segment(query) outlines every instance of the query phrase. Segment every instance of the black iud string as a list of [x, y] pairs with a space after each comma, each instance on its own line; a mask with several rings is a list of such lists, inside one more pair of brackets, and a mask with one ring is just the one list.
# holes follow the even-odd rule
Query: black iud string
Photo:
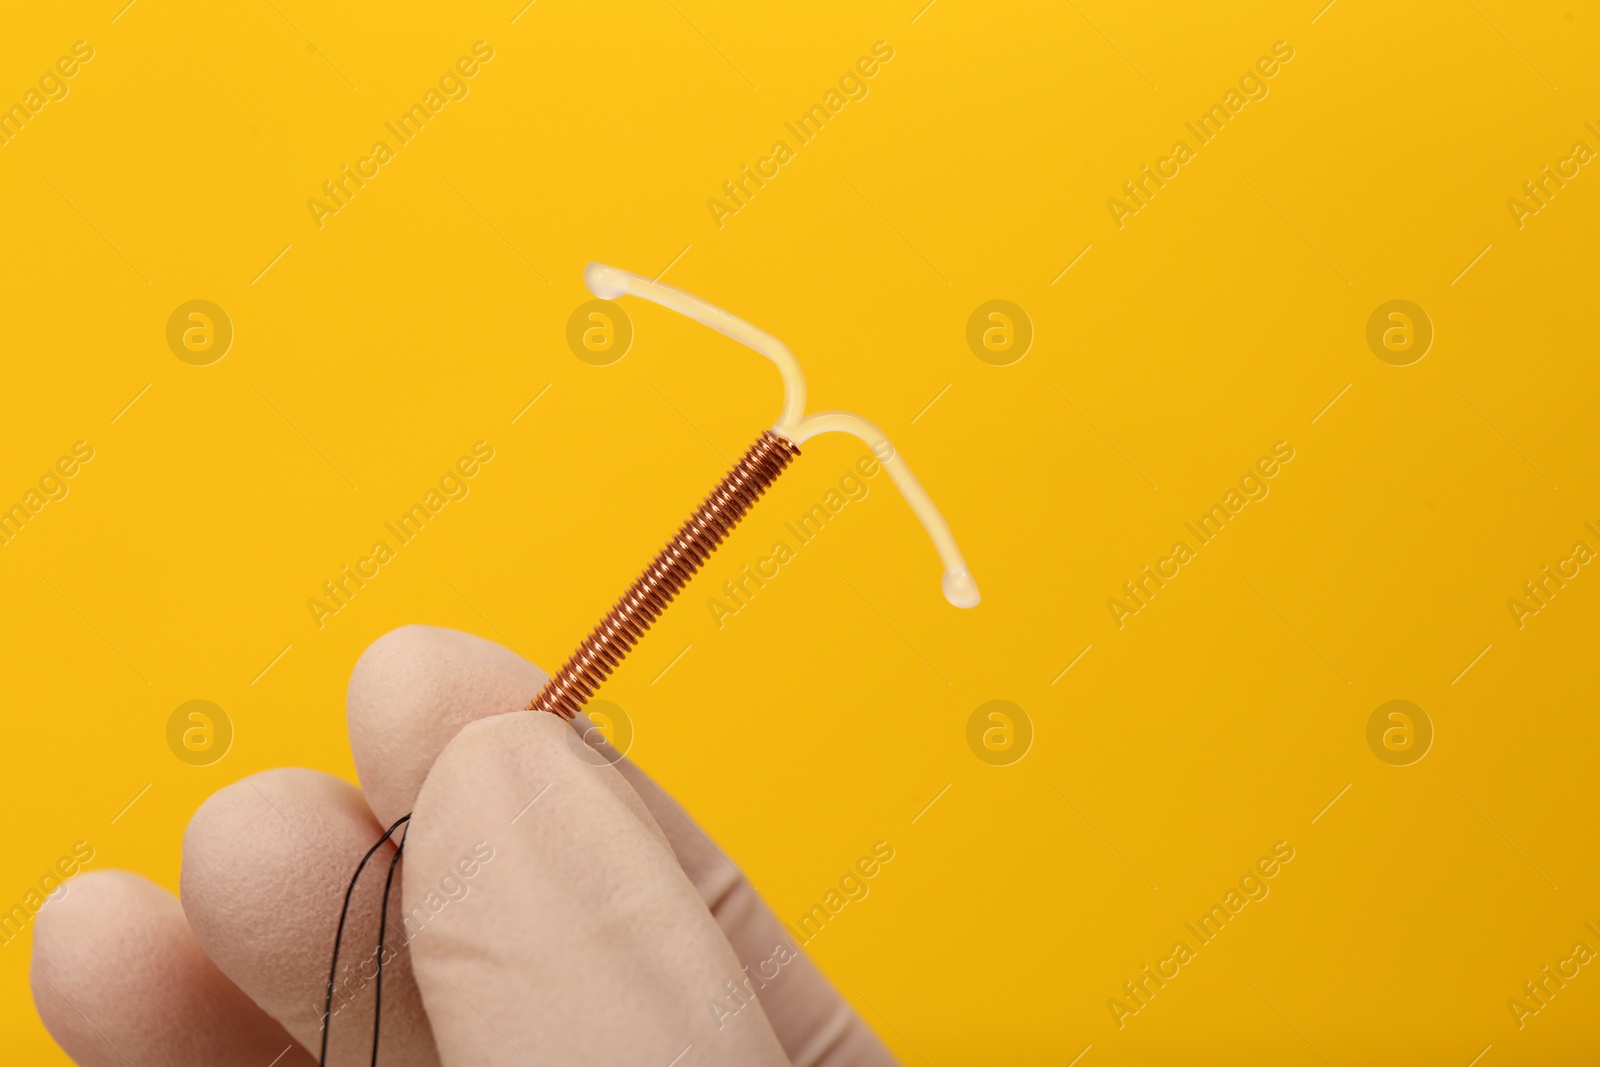
[[391, 859], [380, 906], [380, 922], [377, 943], [377, 963], [376, 967], [372, 1056], [370, 1065], [377, 1067], [383, 990], [383, 971], [386, 946], [387, 916], [389, 902], [396, 869], [400, 861], [410, 823], [401, 834], [395, 853]]
[[[409, 822], [412, 814], [408, 813], [395, 821], [363, 857], [348, 883], [338, 924], [326, 992], [325, 1010], [322, 1022], [322, 1034], [319, 1067], [326, 1067], [331, 1026], [333, 994], [337, 978], [340, 949], [353, 893], [363, 871], [372, 857], [401, 826]], [[390, 864], [381, 907], [377, 962], [375, 1015], [371, 1064], [376, 1067], [378, 1051], [383, 958], [388, 904], [395, 870], [403, 850], [404, 840], [403, 835]]]
[[[880, 428], [861, 416], [836, 410], [805, 415], [807, 391], [804, 375], [794, 354], [776, 337], [695, 296], [646, 277], [592, 262], [585, 269], [585, 284], [596, 297], [610, 302], [628, 294], [664, 306], [712, 328], [764, 356], [778, 367], [784, 382], [784, 404], [778, 421], [759, 437], [541, 690], [526, 708], [573, 719], [597, 689], [777, 477], [800, 455], [800, 444], [820, 434], [844, 432], [870, 445], [876, 462], [889, 475], [928, 534], [944, 568], [941, 587], [947, 602], [959, 608], [976, 607], [981, 594], [947, 523], [920, 482]], [[412, 817], [409, 813], [396, 821], [360, 862], [347, 889], [330, 967], [320, 1064], [325, 1067], [340, 944], [354, 887], [373, 853]], [[388, 901], [404, 841], [403, 835], [390, 864], [380, 917], [372, 1063], [376, 1067]]]

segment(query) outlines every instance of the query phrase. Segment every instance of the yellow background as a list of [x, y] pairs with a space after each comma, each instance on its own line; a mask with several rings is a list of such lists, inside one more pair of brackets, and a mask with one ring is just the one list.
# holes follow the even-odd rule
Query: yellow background
[[[786, 919], [797, 918], [879, 839], [897, 856], [809, 949], [905, 1063], [1277, 1063], [1538, 1064], [1590, 1062], [1600, 1053], [1600, 975], [1587, 968], [1519, 1032], [1505, 1002], [1600, 923], [1594, 658], [1600, 579], [1589, 566], [1520, 631], [1505, 602], [1597, 525], [1594, 257], [1600, 188], [1592, 163], [1519, 231], [1505, 202], [1600, 123], [1593, 5], [1473, 2], [1159, 5], [828, 2], [771, 10], [719, 0], [389, 6], [111, 0], [10, 11], [0, 49], [0, 99], [19, 99], [80, 38], [96, 56], [0, 155], [5, 231], [0, 497], [9, 506], [79, 439], [97, 455], [0, 555], [6, 735], [0, 750], [0, 900], [9, 908], [75, 842], [175, 889], [185, 820], [211, 791], [259, 769], [297, 763], [352, 777], [341, 708], [351, 663], [380, 634], [411, 621], [471, 629], [553, 668], [778, 408], [778, 376], [752, 353], [663, 309], [632, 301], [633, 350], [609, 368], [580, 363], [563, 338], [589, 259], [666, 277], [784, 338], [808, 370], [813, 407], [858, 410], [883, 425], [946, 512], [986, 596], [970, 613], [944, 604], [932, 550], [882, 477], [719, 633], [705, 603], [865, 452], [845, 437], [815, 441], [603, 690], [633, 718], [636, 757], [702, 821]], [[470, 490], [320, 631], [305, 604], [480, 438], [497, 450]], [[1297, 455], [1215, 542], [1119, 632], [1105, 604], [1280, 439]], [[1280, 839], [1297, 850], [1270, 889], [1120, 1031], [1106, 1005]], [[896, 50], [869, 88], [720, 231], [705, 204], [880, 39]], [[305, 204], [480, 39], [496, 58], [320, 231]], [[1281, 39], [1295, 50], [1269, 87], [1120, 231], [1105, 205]], [[63, 1063], [31, 1008], [25, 938], [0, 949], [0, 1008], [7, 1062]], [[964, 342], [968, 314], [990, 298], [1025, 307], [1037, 333], [1031, 352], [1008, 368], [980, 363]], [[171, 310], [198, 297], [223, 306], [237, 331], [231, 352], [207, 368], [180, 363], [164, 341]], [[1421, 304], [1437, 334], [1421, 363], [1386, 366], [1365, 345], [1368, 314], [1395, 297]], [[167, 716], [191, 698], [222, 705], [237, 733], [223, 761], [195, 769], [167, 750]], [[1366, 747], [1367, 717], [1390, 698], [1420, 704], [1437, 734], [1421, 763], [1388, 767]], [[1024, 760], [993, 768], [967, 749], [967, 717], [988, 699], [1016, 701], [1036, 731]]]

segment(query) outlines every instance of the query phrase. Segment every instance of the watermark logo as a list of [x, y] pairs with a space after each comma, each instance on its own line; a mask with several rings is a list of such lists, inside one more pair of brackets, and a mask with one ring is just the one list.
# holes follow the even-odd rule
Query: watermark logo
[[1270, 853], [1259, 858], [1222, 897], [1194, 920], [1185, 922], [1185, 930], [1196, 940], [1192, 948], [1186, 939], [1176, 940], [1167, 954], [1153, 964], [1145, 964], [1134, 978], [1123, 983], [1121, 992], [1107, 1000], [1107, 1007], [1118, 1030], [1125, 1029], [1127, 1019], [1140, 1013], [1148, 1007], [1158, 993], [1179, 976], [1184, 966], [1198, 958], [1200, 951], [1217, 939], [1224, 930], [1237, 921], [1240, 914], [1248, 905], [1265, 900], [1272, 890], [1268, 882], [1296, 857], [1296, 851], [1288, 841], [1275, 842]]
[[95, 858], [95, 848], [88, 841], [77, 841], [68, 854], [64, 854], [33, 884], [29, 886], [21, 898], [8, 906], [0, 901], [0, 947], [6, 947], [21, 936], [47, 902], [58, 902], [67, 896], [69, 881]]
[[327, 618], [336, 615], [349, 606], [353, 599], [397, 557], [399, 548], [407, 546], [432, 524], [448, 504], [466, 499], [471, 490], [470, 482], [495, 456], [495, 450], [489, 442], [481, 440], [472, 444], [470, 454], [461, 455], [425, 494], [407, 510], [393, 520], [384, 523], [384, 530], [395, 540], [393, 545], [386, 539], [374, 540], [368, 553], [357, 558], [353, 564], [344, 564], [340, 572], [322, 584], [322, 596], [309, 598], [306, 604], [316, 630], [324, 629]]
[[1011, 701], [991, 700], [979, 706], [968, 719], [966, 733], [968, 747], [978, 759], [992, 766], [1008, 766], [1019, 762], [1030, 750], [1033, 739], [1033, 728], [1030, 717], [1021, 707]]
[[1393, 366], [1408, 366], [1421, 360], [1430, 349], [1434, 336], [1433, 325], [1428, 315], [1420, 306], [1409, 300], [1397, 299], [1384, 303], [1373, 311], [1367, 323], [1366, 334], [1368, 346], [1377, 358]]
[[29, 87], [22, 97], [8, 107], [0, 104], [0, 146], [8, 145], [50, 103], [62, 101], [70, 94], [68, 79], [75, 77], [83, 65], [94, 59], [95, 51], [88, 42], [80, 40], [72, 44], [70, 55], [62, 55], [51, 67], [47, 67], [36, 83], [36, 87]]
[[1195, 520], [1184, 524], [1185, 528], [1195, 539], [1195, 547], [1182, 539], [1175, 541], [1167, 555], [1157, 559], [1154, 565], [1145, 564], [1135, 578], [1123, 582], [1123, 596], [1108, 598], [1106, 603], [1113, 622], [1119, 631], [1125, 628], [1127, 618], [1136, 615], [1149, 606], [1159, 591], [1180, 574], [1183, 568], [1197, 557], [1198, 548], [1208, 545], [1251, 503], [1264, 501], [1272, 492], [1268, 481], [1296, 457], [1295, 449], [1287, 441], [1274, 443], [1270, 454], [1261, 456], [1220, 499]]
[[221, 360], [230, 349], [234, 336], [233, 326], [228, 315], [220, 306], [208, 300], [196, 299], [181, 304], [172, 313], [167, 323], [166, 334], [168, 346], [175, 356], [184, 362], [194, 366], [208, 366]]
[[781, 941], [775, 943], [771, 954], [755, 963], [755, 973], [751, 970], [752, 964], [743, 964], [743, 979], [725, 981], [721, 993], [707, 1000], [708, 1009], [719, 1030], [725, 1029], [728, 1019], [738, 1014], [745, 1007], [759, 1001], [758, 993], [779, 977], [783, 966], [799, 957], [799, 953], [790, 945]]
[[[1539, 213], [1569, 181], [1579, 176], [1583, 167], [1596, 158], [1596, 152], [1586, 141], [1578, 140], [1573, 143], [1568, 156], [1558, 159], [1554, 165], [1546, 164], [1538, 175], [1523, 183], [1523, 194], [1507, 199], [1507, 207], [1518, 230], [1525, 228], [1527, 218]], [[1585, 122], [1585, 128], [1599, 138], [1600, 131], [1593, 122]]]
[[[1507, 1000], [1507, 1006], [1519, 1030], [1526, 1028], [1526, 1020], [1540, 1013], [1559, 992], [1565, 988], [1568, 982], [1578, 977], [1582, 968], [1596, 960], [1596, 952], [1585, 940], [1578, 940], [1573, 945], [1570, 955], [1558, 960], [1554, 966], [1544, 965], [1535, 979], [1523, 982], [1523, 993]], [[1590, 933], [1600, 934], [1594, 923], [1586, 921], [1585, 925]]]
[[435, 86], [430, 86], [422, 97], [394, 120], [384, 124], [385, 131], [394, 140], [376, 139], [367, 155], [357, 157], [355, 164], [342, 164], [339, 173], [332, 179], [323, 183], [321, 195], [308, 198], [306, 204], [312, 220], [318, 231], [325, 228], [327, 218], [336, 215], [349, 206], [360, 191], [397, 157], [398, 150], [412, 142], [450, 103], [465, 100], [470, 92], [469, 80], [495, 58], [495, 50], [488, 42], [480, 40], [471, 45], [471, 55], [462, 55], [442, 73]]
[[1369, 718], [1366, 730], [1368, 747], [1382, 761], [1393, 766], [1409, 766], [1421, 760], [1431, 748], [1434, 734], [1432, 721], [1424, 710], [1412, 702], [1398, 699], [1381, 704]]
[[786, 931], [794, 937], [794, 943], [802, 946], [815, 939], [826, 926], [836, 920], [840, 912], [850, 903], [864, 900], [871, 893], [870, 883], [896, 856], [895, 848], [886, 841], [881, 840], [874, 843], [870, 853], [862, 856], [840, 876], [835, 885], [796, 922], [784, 924]]
[[471, 895], [472, 881], [495, 856], [494, 846], [480, 839], [452, 865], [447, 867], [434, 885], [425, 885], [414, 902], [410, 897], [404, 902], [405, 912], [399, 930], [399, 945], [395, 946], [387, 936], [380, 946], [358, 962], [340, 967], [345, 974], [337, 986], [329, 990], [333, 1005], [331, 1013], [325, 1011], [325, 1002], [320, 996], [311, 1003], [311, 1017], [317, 1019], [319, 1027], [328, 1025], [332, 1017], [342, 1013], [378, 975], [380, 967], [393, 966], [402, 953], [408, 951], [410, 943], [426, 929], [433, 919], [451, 905], [463, 902]]
[[81, 440], [73, 444], [70, 454], [62, 455], [19, 500], [7, 508], [0, 502], [0, 546], [9, 545], [47, 504], [65, 499], [70, 491], [69, 479], [73, 478], [95, 455], [95, 449], [86, 441]]
[[209, 766], [221, 760], [230, 751], [234, 736], [232, 720], [221, 707], [212, 702], [204, 700], [191, 700], [174, 709], [167, 722], [166, 735], [168, 747], [179, 760], [192, 766]]
[[870, 92], [869, 82], [895, 55], [895, 50], [886, 40], [874, 42], [869, 55], [862, 56], [844, 70], [837, 83], [795, 120], [784, 123], [785, 138], [775, 140], [766, 154], [756, 157], [753, 164], [743, 164], [739, 172], [723, 183], [719, 195], [707, 199], [706, 206], [713, 223], [719, 231], [725, 227], [726, 219], [736, 215], [749, 206], [759, 191], [776, 178], [797, 156], [798, 151], [819, 136], [827, 126], [837, 121], [842, 111], [848, 104], [865, 100]]
[[[1579, 575], [1583, 566], [1597, 557], [1595, 551], [1585, 541], [1579, 540], [1573, 544], [1570, 555], [1558, 559], [1554, 565], [1546, 564], [1535, 578], [1524, 582], [1521, 596], [1508, 599], [1507, 605], [1520, 631], [1525, 627], [1527, 618], [1538, 615], [1567, 583]], [[1600, 530], [1590, 521], [1584, 525], [1599, 538]]]
[[592, 700], [584, 707], [582, 715], [574, 720], [569, 742], [573, 750], [583, 762], [596, 766], [620, 762], [630, 750], [635, 738], [635, 730], [630, 716], [622, 707], [609, 700]]
[[795, 520], [783, 524], [788, 536], [773, 543], [769, 554], [743, 566], [735, 577], [723, 583], [721, 595], [707, 598], [708, 611], [717, 630], [723, 630], [727, 618], [738, 614], [750, 605], [758, 592], [778, 576], [787, 565], [797, 558], [798, 550], [817, 538], [848, 504], [866, 499], [870, 492], [869, 480], [875, 477], [882, 468], [879, 459], [888, 460], [894, 453], [887, 448], [880, 454], [874, 445], [875, 458], [871, 455], [861, 457], [836, 480], [836, 486]]
[[573, 311], [567, 322], [566, 336], [569, 349], [582, 361], [593, 366], [608, 366], [619, 361], [627, 354], [633, 339], [633, 326], [627, 312], [616, 302], [596, 299], [583, 303]]
[[1009, 366], [1021, 360], [1031, 348], [1034, 334], [1030, 316], [1018, 305], [1008, 300], [991, 300], [982, 304], [972, 312], [967, 324], [966, 335], [968, 346], [977, 358], [993, 366]]
[[1270, 93], [1269, 81], [1296, 57], [1294, 49], [1288, 42], [1280, 40], [1272, 46], [1270, 54], [1259, 57], [1226, 92], [1194, 121], [1184, 122], [1185, 129], [1195, 142], [1192, 147], [1187, 139], [1175, 139], [1167, 155], [1158, 157], [1154, 165], [1144, 163], [1139, 174], [1124, 182], [1121, 193], [1108, 199], [1106, 204], [1112, 224], [1119, 231], [1125, 227], [1127, 219], [1140, 213], [1168, 183], [1178, 177], [1184, 167], [1198, 157], [1198, 149], [1209, 144], [1234, 122], [1249, 103], [1263, 101]]

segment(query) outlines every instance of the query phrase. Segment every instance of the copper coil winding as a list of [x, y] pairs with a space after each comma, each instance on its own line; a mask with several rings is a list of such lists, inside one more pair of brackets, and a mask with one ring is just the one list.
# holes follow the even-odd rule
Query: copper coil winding
[[769, 430], [764, 431], [571, 656], [528, 705], [528, 710], [549, 711], [571, 720], [591, 696], [767, 488], [799, 453], [799, 447]]

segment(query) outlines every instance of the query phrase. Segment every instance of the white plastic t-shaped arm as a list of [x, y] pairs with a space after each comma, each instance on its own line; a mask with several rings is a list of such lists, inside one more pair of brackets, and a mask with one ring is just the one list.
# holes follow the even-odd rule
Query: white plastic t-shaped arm
[[585, 270], [586, 285], [597, 298], [615, 300], [626, 293], [660, 304], [726, 334], [777, 364], [785, 387], [784, 407], [772, 431], [799, 445], [814, 436], [832, 431], [853, 434], [869, 445], [927, 531], [944, 565], [942, 590], [948, 602], [960, 608], [972, 608], [980, 602], [980, 594], [950, 528], [924, 488], [882, 430], [864, 417], [845, 412], [826, 412], [805, 416], [806, 383], [797, 358], [781, 341], [757, 327], [696, 296], [636, 274], [598, 263], [590, 263]]

